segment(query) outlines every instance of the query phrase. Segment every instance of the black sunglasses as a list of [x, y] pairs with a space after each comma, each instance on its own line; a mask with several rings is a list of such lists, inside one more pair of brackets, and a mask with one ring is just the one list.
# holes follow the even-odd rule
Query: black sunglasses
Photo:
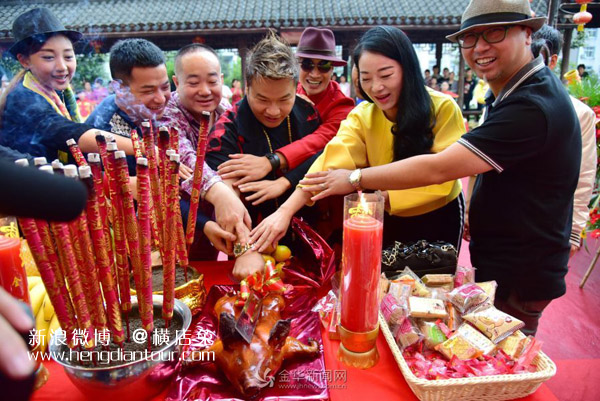
[[[322, 73], [326, 73], [332, 70], [333, 65], [331, 61], [327, 61], [323, 60], [316, 64], [317, 69]], [[302, 69], [306, 72], [311, 72], [314, 68], [315, 67], [315, 63], [310, 59], [303, 59], [300, 65]]]

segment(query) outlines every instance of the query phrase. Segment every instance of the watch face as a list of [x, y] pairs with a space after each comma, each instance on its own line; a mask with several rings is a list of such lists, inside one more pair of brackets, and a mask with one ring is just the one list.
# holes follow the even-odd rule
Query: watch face
[[359, 169], [352, 171], [349, 177], [349, 181], [350, 183], [355, 189], [360, 190], [360, 185], [361, 173]]

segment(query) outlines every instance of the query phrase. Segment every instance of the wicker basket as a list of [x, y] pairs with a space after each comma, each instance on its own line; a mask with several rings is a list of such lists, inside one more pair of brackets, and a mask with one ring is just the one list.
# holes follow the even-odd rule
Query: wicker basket
[[469, 378], [434, 380], [421, 379], [415, 376], [407, 364], [384, 318], [380, 312], [379, 319], [380, 327], [405, 379], [416, 396], [422, 401], [491, 401], [510, 400], [525, 397], [536, 391], [542, 383], [556, 374], [556, 365], [542, 352], [534, 359], [534, 363], [538, 368], [537, 372], [509, 375], [499, 375]]

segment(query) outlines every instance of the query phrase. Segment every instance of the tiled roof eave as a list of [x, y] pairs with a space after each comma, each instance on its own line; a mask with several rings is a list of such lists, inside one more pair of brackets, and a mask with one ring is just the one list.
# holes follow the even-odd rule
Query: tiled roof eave
[[[152, 23], [97, 25], [88, 26], [70, 26], [66, 28], [82, 31], [86, 36], [101, 35], [111, 35], [122, 36], [126, 34], [143, 34], [144, 36], [158, 34], [181, 34], [201, 32], [211, 33], [236, 32], [259, 32], [269, 29], [292, 30], [303, 29], [308, 26], [327, 26], [339, 30], [346, 30], [359, 29], [385, 24], [396, 26], [405, 29], [445, 29], [458, 27], [459, 17], [434, 18], [428, 17], [402, 17], [377, 17], [371, 18], [372, 21], [345, 19], [341, 20], [323, 19], [253, 21], [183, 21]], [[0, 38], [10, 37], [11, 32], [7, 30], [0, 30]]]

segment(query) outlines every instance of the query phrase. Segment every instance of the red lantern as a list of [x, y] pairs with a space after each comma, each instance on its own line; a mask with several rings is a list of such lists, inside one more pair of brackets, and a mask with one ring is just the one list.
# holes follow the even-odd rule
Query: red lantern
[[587, 4], [591, 2], [591, 0], [576, 0], [577, 4], [581, 4], [580, 11], [573, 16], [573, 23], [578, 24], [577, 31], [583, 31], [585, 24], [591, 21], [592, 15], [587, 10]]
[[577, 24], [585, 24], [591, 21], [593, 15], [586, 11], [587, 12], [582, 12], [576, 13], [573, 17], [573, 22]]

